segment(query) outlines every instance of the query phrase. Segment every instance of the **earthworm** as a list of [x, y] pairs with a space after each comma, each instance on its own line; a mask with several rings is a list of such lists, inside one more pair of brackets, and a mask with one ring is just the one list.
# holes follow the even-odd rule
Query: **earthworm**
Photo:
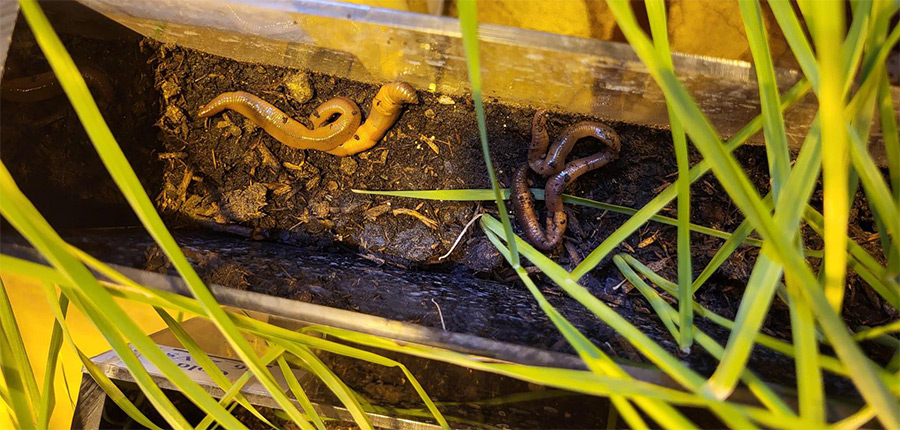
[[532, 138], [528, 153], [528, 162], [532, 170], [545, 177], [559, 173], [565, 165], [565, 159], [578, 140], [587, 137], [594, 137], [601, 141], [617, 154], [620, 148], [619, 138], [614, 130], [604, 124], [596, 122], [582, 122], [569, 126], [551, 147], [547, 150], [549, 139], [546, 128], [546, 110], [539, 110], [535, 115], [532, 125]]
[[[4, 80], [0, 89], [0, 96], [4, 100], [27, 103], [44, 101], [63, 94], [63, 90], [53, 71], [49, 71], [40, 74], [14, 79]], [[80, 71], [87, 85], [96, 90], [101, 100], [111, 101], [113, 97], [113, 91], [108, 76], [101, 70], [91, 67], [81, 67]]]
[[[607, 164], [618, 156], [620, 141], [618, 135], [606, 125], [594, 122], [581, 122], [567, 128], [550, 150], [550, 155], [543, 157], [541, 151], [546, 150], [548, 141], [544, 111], [538, 111], [534, 117], [532, 143], [529, 149], [529, 161], [521, 166], [514, 174], [512, 202], [515, 213], [523, 227], [526, 236], [533, 245], [541, 250], [548, 251], [555, 249], [561, 242], [567, 226], [567, 216], [564, 210], [561, 196], [567, 186], [583, 174]], [[545, 199], [548, 215], [546, 222], [546, 233], [541, 227], [536, 214], [534, 201], [527, 183], [529, 167], [545, 176], [553, 175], [545, 184]], [[602, 141], [607, 146], [599, 152], [587, 157], [581, 158], [560, 166], [576, 142], [582, 138], [592, 136]]]
[[356, 131], [352, 138], [334, 149], [326, 152], [333, 155], [342, 156], [352, 155], [366, 150], [374, 146], [384, 135], [400, 116], [403, 104], [416, 104], [418, 100], [415, 90], [408, 84], [400, 82], [394, 82], [382, 86], [374, 98], [368, 118]]
[[339, 156], [352, 155], [370, 148], [376, 144], [399, 117], [403, 104], [417, 102], [415, 90], [407, 84], [398, 82], [384, 85], [376, 95], [371, 111], [365, 123], [360, 126], [361, 114], [358, 104], [347, 98], [339, 97], [329, 100], [318, 106], [309, 118], [313, 125], [312, 130], [292, 119], [271, 104], [251, 94], [244, 92], [234, 92], [221, 94], [200, 109], [199, 117], [209, 117], [229, 108], [243, 115], [261, 127], [273, 137], [285, 145], [300, 149], [313, 149]]
[[[203, 118], [212, 116], [226, 109], [231, 109], [250, 119], [273, 137], [285, 145], [299, 149], [313, 149], [324, 151], [334, 149], [349, 138], [362, 121], [358, 106], [352, 100], [340, 97], [331, 99], [318, 106], [308, 118], [314, 126], [311, 130], [271, 104], [250, 93], [239, 91], [222, 93], [200, 109], [199, 116]], [[336, 120], [326, 124], [325, 122], [337, 114]]]

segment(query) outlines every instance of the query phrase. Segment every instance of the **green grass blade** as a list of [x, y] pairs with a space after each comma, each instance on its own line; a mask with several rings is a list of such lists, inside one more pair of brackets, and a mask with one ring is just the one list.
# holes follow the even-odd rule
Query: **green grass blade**
[[301, 406], [306, 414], [317, 430], [325, 430], [325, 425], [318, 413], [313, 406], [305, 392], [286, 361], [283, 357], [278, 357], [277, 362], [281, 371], [285, 378], [292, 393], [297, 401]]
[[[63, 342], [63, 337], [62, 328], [59, 322], [54, 319], [54, 322], [49, 343], [47, 357], [48, 357], [44, 372], [44, 381], [41, 402], [38, 415], [38, 428], [48, 428], [51, 416], [55, 407], [55, 386], [57, 366]], [[68, 298], [64, 295], [60, 295], [58, 301], [58, 306], [61, 307], [63, 319], [65, 319], [69, 303]]]
[[[544, 273], [571, 296], [624, 337], [642, 354], [669, 375], [677, 382], [699, 395], [709, 399], [714, 398], [712, 393], [704, 389], [702, 377], [686, 366], [638, 329], [572, 279], [567, 272], [547, 257], [517, 237], [520, 242], [518, 247], [528, 260], [545, 269]], [[750, 425], [732, 413], [728, 405], [718, 404], [711, 409], [731, 427], [741, 427]], [[481, 221], [483, 226], [497, 233], [499, 225], [497, 221], [489, 216], [482, 216]]]
[[9, 385], [13, 399], [14, 409], [18, 421], [22, 426], [33, 425], [38, 421], [38, 407], [41, 402], [41, 396], [27, 352], [25, 348], [23, 337], [10, 303], [5, 284], [0, 279], [0, 330], [4, 335], [4, 356], [2, 361], [4, 374]]
[[853, 77], [863, 56], [864, 48], [867, 42], [867, 37], [872, 9], [873, 1], [857, 1], [852, 6], [852, 21], [841, 49], [844, 61], [842, 71], [845, 77], [845, 81], [843, 89], [844, 94], [849, 92], [854, 82]]
[[820, 110], [822, 121], [822, 145], [829, 149], [823, 153], [823, 175], [824, 251], [825, 295], [835, 312], [840, 310], [844, 291], [847, 261], [846, 252], [846, 233], [849, 217], [850, 204], [848, 194], [849, 167], [848, 162], [849, 149], [845, 119], [842, 114], [844, 103], [843, 98], [844, 76], [842, 65], [841, 39], [844, 33], [843, 2], [813, 2], [811, 12], [816, 23], [813, 34], [822, 81], [819, 92]]
[[763, 129], [764, 133], [772, 193], [776, 202], [790, 169], [788, 165], [790, 158], [784, 120], [779, 109], [780, 103], [776, 76], [768, 44], [768, 36], [763, 20], [761, 7], [758, 0], [740, 0], [739, 4], [744, 25], [754, 62], [754, 68], [756, 72], [764, 123]]
[[[752, 343], [748, 339], [753, 339], [764, 321], [783, 271], [783, 265], [778, 263], [771, 258], [772, 247], [768, 242], [763, 247], [749, 279], [735, 320], [737, 330], [732, 332], [722, 360], [707, 384], [722, 397], [733, 390], [752, 350]], [[784, 185], [784, 190], [777, 202], [776, 222], [784, 235], [795, 237], [794, 241], [800, 241], [796, 237], [799, 231], [803, 203], [808, 201], [815, 186], [821, 162], [821, 148], [818, 130], [818, 120], [814, 122], [799, 155], [795, 167]]]
[[354, 419], [355, 423], [363, 430], [372, 430], [373, 428], [363, 408], [356, 397], [352, 394], [351, 390], [313, 353], [306, 347], [288, 342], [277, 344], [292, 354], [298, 359], [318, 377], [323, 381], [328, 388], [332, 391], [348, 410]]
[[[851, 262], [855, 261], [859, 262], [860, 268], [863, 268], [871, 274], [872, 279], [867, 279], [867, 282], [871, 285], [894, 307], [900, 309], [900, 286], [890, 280], [885, 268], [879, 265], [877, 261], [864, 249], [854, 241], [848, 241], [850, 254], [853, 258]], [[806, 206], [804, 216], [804, 220], [819, 236], [823, 236], [823, 216], [814, 208], [808, 205]], [[857, 270], [861, 275], [863, 271]]]
[[[667, 100], [673, 104], [680, 120], [684, 123], [688, 133], [736, 205], [746, 216], [765, 240], [773, 242], [773, 255], [783, 263], [787, 271], [796, 274], [803, 287], [800, 292], [809, 302], [825, 333], [838, 354], [851, 370], [851, 378], [867, 401], [875, 407], [881, 423], [890, 428], [900, 427], [900, 412], [896, 408], [896, 402], [878, 377], [871, 362], [862, 352], [849, 335], [840, 317], [819, 289], [817, 280], [801, 254], [795, 252], [792, 238], [781, 234], [752, 185], [738, 164], [722, 145], [714, 129], [699, 109], [694, 101], [674, 75], [660, 67], [660, 60], [636, 20], [629, 4], [623, 0], [608, 0], [610, 7], [621, 30], [654, 79], [662, 88]], [[823, 70], [823, 87], [834, 86], [833, 78], [829, 76], [827, 84]], [[836, 273], [830, 284], [843, 279], [843, 273]], [[842, 103], [838, 101], [838, 116], [842, 115]], [[834, 119], [822, 115], [823, 124]], [[836, 125], [843, 127], [843, 120], [839, 118]], [[822, 100], [831, 100], [834, 95], [830, 95]], [[832, 242], [832, 253], [837, 249]], [[573, 276], [583, 274], [573, 272]], [[843, 244], [846, 253], [846, 240]]]
[[154, 382], [126, 342], [125, 337], [174, 384], [184, 391], [185, 395], [203, 409], [213, 411], [228, 424], [229, 428], [243, 428], [241, 424], [222, 409], [208, 394], [169, 359], [114, 300], [85, 267], [68, 252], [63, 241], [16, 186], [4, 164], [0, 163], [0, 212], [50, 263], [64, 274], [71, 288], [60, 284], [68, 297], [100, 331], [132, 373], [136, 381], [172, 427], [187, 428], [187, 423]]
[[[176, 321], [163, 309], [159, 307], [154, 307], [157, 313], [165, 323], [176, 338], [184, 347], [188, 351], [190, 355], [210, 378], [225, 392], [229, 390], [232, 384], [221, 370], [180, 324]], [[254, 416], [267, 426], [274, 428], [274, 426], [252, 405], [241, 394], [235, 397], [236, 402], [242, 406]], [[302, 424], [299, 425], [303, 428]]]
[[[823, 427], [826, 419], [825, 410], [824, 389], [821, 375], [814, 317], [807, 303], [801, 299], [799, 294], [795, 293], [788, 296], [788, 303], [790, 312], [792, 335], [795, 351], [795, 366], [797, 377], [797, 387], [800, 415]], [[790, 274], [786, 276], [788, 288], [796, 288], [797, 282]]]
[[44, 52], [63, 89], [70, 100], [90, 139], [112, 177], [144, 226], [169, 258], [191, 292], [204, 308], [204, 312], [222, 333], [229, 344], [286, 413], [296, 420], [302, 420], [302, 415], [279, 389], [271, 374], [259, 362], [247, 340], [238, 332], [190, 264], [164, 224], [101, 115], [80, 73], [35, 0], [20, 0], [22, 12], [32, 29], [39, 45]]
[[[239, 377], [235, 380], [231, 387], [222, 397], [219, 402], [223, 406], [229, 405], [234, 406], [233, 400], [240, 394], [240, 390], [249, 382], [253, 372], [246, 371]], [[273, 361], [280, 357], [284, 352], [283, 348], [275, 347], [269, 350], [260, 360], [263, 365], [267, 366]], [[195, 430], [204, 430], [214, 423], [215, 418], [208, 414], [195, 428]]]
[[[667, 391], [661, 392], [651, 386], [643, 385], [639, 392], [627, 389], [608, 392], [606, 387], [616, 387], [627, 386], [631, 383], [607, 381], [603, 387], [597, 386], [595, 382], [585, 381], [584, 372], [578, 371], [564, 371], [563, 379], [545, 373], [543, 368], [531, 369], [527, 366], [493, 364], [448, 351], [406, 344], [400, 345], [375, 337], [325, 328], [315, 328], [318, 331], [370, 346], [442, 361], [475, 369], [501, 374], [536, 383], [596, 395], [620, 394], [627, 397], [637, 393], [641, 396], [664, 399], [679, 404], [694, 405], [709, 404], [709, 400], [681, 396]], [[189, 314], [195, 313], [199, 305], [186, 305], [195, 301], [189, 298], [149, 289], [145, 287], [133, 288], [115, 284], [109, 284], [110, 292], [126, 300], [138, 300], [159, 306], [172, 307]], [[0, 254], [0, 261], [5, 270], [22, 275], [39, 276], [43, 279], [66, 281], [53, 269], [42, 265], [21, 260]], [[242, 315], [231, 315], [242, 328], [256, 335], [276, 339], [282, 339], [296, 344], [302, 336], [298, 333], [250, 319], [244, 320]], [[779, 422], [776, 418], [756, 410], [737, 406], [741, 413], [766, 422]], [[273, 350], [261, 360], [266, 363], [274, 358], [281, 351]], [[231, 389], [235, 390], [243, 382], [240, 378]], [[227, 393], [222, 402], [226, 402], [233, 393]], [[781, 424], [788, 425], [796, 422], [788, 420]], [[241, 376], [246, 379], [249, 373]], [[339, 345], [352, 350], [356, 349]]]
[[[779, 428], [809, 428], [810, 422], [789, 416], [754, 407], [737, 404], [729, 405], [677, 391], [673, 392], [667, 389], [638, 381], [625, 382], [621, 379], [604, 377], [588, 372], [563, 369], [496, 363], [446, 350], [413, 344], [401, 343], [369, 335], [337, 329], [321, 327], [321, 331], [344, 340], [392, 351], [399, 352], [508, 376], [533, 383], [562, 388], [575, 392], [606, 397], [612, 394], [622, 395], [626, 397], [645, 396], [656, 398], [678, 405], [702, 405], [713, 408], [726, 407], [730, 413], [741, 415], [729, 417], [728, 422], [745, 417], [758, 422], [768, 427]], [[749, 423], [745, 423], [741, 428], [754, 427]], [[495, 221], [499, 229], [500, 224]]]
[[[668, 304], [658, 295], [651, 293], [652, 288], [636, 275], [620, 256], [613, 256], [613, 263], [628, 280], [648, 301], [656, 314], [670, 333], [675, 337], [678, 330], [673, 319], [668, 312]], [[677, 291], [680, 292], [680, 284]]]
[[[505, 232], [507, 238], [511, 243], [514, 234], [503, 197], [501, 193], [491, 159], [484, 113], [478, 37], [477, 9], [475, 0], [458, 0], [457, 7], [468, 69], [469, 77], [472, 88], [472, 97], [475, 107], [483, 156], [493, 191], [494, 197]], [[514, 243], [510, 248], [514, 267], [520, 266], [519, 254]]]
[[[639, 289], [641, 293], [651, 304], [655, 303], [654, 308], [662, 318], [668, 318], [677, 321], [674, 317], [678, 313], [654, 290], [648, 286], [644, 282], [627, 262], [623, 255], [618, 255], [613, 257], [613, 262], [625, 278]], [[769, 387], [751, 371], [744, 368], [740, 377], [747, 385], [753, 394], [768, 408], [774, 412], [784, 414], [788, 416], [796, 416], [787, 404]], [[696, 340], [703, 348], [717, 359], [721, 359], [725, 349], [710, 337], [698, 329], [694, 334]]]
[[866, 405], [861, 408], [860, 410], [849, 416], [835, 423], [831, 427], [832, 430], [854, 430], [862, 428], [875, 417], [875, 412], [870, 406]]
[[856, 131], [848, 125], [846, 129], [850, 143], [850, 157], [869, 198], [869, 204], [873, 206], [875, 212], [884, 222], [886, 230], [881, 232], [882, 235], [889, 235], [891, 248], [884, 250], [888, 253], [893, 252], [900, 252], [900, 222], [896, 222], [900, 217], [900, 211], [894, 201], [890, 190], [884, 180], [881, 172], [868, 154], [867, 145]]
[[[693, 301], [691, 252], [690, 229], [690, 167], [687, 142], [683, 127], [671, 108], [667, 108], [675, 150], [678, 173], [676, 188], [678, 192], [677, 209], [678, 219], [677, 242], [677, 254], [679, 293], [679, 309], [680, 329], [677, 339], [682, 352], [689, 352], [693, 339], [692, 331], [693, 327]], [[663, 66], [674, 72], [669, 45], [665, 5], [663, 0], [645, 0], [649, 20], [654, 44], [659, 54], [664, 60]]]
[[[488, 201], [493, 200], [492, 190], [486, 189], [460, 189], [456, 190], [412, 190], [390, 191], [364, 190], [353, 190], [353, 192], [361, 194], [393, 196], [428, 200], [449, 201]], [[563, 202], [628, 215], [637, 214], [640, 210], [565, 194], [563, 194]], [[728, 239], [732, 237], [731, 233], [695, 224], [690, 224], [690, 230], [694, 232], [724, 239]], [[645, 222], [652, 221], [674, 226], [678, 225], [677, 219], [660, 215], [651, 215]], [[544, 189], [532, 188], [531, 192], [536, 200], [544, 200]], [[762, 241], [752, 238], [745, 238], [739, 244], [762, 246]], [[812, 257], [821, 257], [820, 251], [806, 249], [806, 255]], [[509, 189], [500, 189], [505, 198], [509, 199]]]
[[854, 335], [854, 340], [860, 341], [872, 339], [892, 333], [900, 332], [900, 320], [880, 326], [867, 328], [859, 331]]
[[[642, 208], [631, 218], [614, 232], [583, 260], [572, 272], [573, 279], [579, 279], [592, 269], [630, 235], [646, 222], [652, 216], [656, 214], [676, 197], [677, 193], [675, 186], [670, 185]], [[726, 152], [730, 152], [743, 144], [762, 127], [763, 120], [761, 116], [755, 118], [729, 141], [724, 148]], [[782, 99], [782, 112], [804, 97], [810, 88], [807, 81], [803, 80], [790, 89]], [[691, 168], [691, 183], [695, 181], [711, 169], [711, 162], [705, 159]]]
[[891, 89], [886, 70], [883, 70], [878, 90], [878, 109], [884, 143], [892, 193], [894, 204], [900, 206], [900, 131], [898, 131], [897, 119], [893, 104]]
[[160, 427], [147, 418], [120, 390], [99, 367], [77, 347], [66, 323], [66, 318], [68, 303], [68, 297], [64, 294], [60, 294], [58, 299], [52, 283], [44, 279], [43, 288], [51, 307], [51, 311], [54, 315], [56, 325], [60, 328], [63, 336], [68, 344], [76, 353], [90, 376], [114, 403], [136, 422], [149, 429], [160, 430]]
[[790, 48], [800, 67], [807, 79], [817, 91], [820, 81], [818, 66], [815, 59], [812, 48], [807, 39], [805, 32], [798, 19], [789, 0], [770, 0], [768, 4]]
[[[527, 272], [521, 267], [515, 270], [541, 308], [567, 340], [592, 372], [625, 378], [631, 377], [614, 363], [612, 359], [593, 344], [550, 304], [531, 279]], [[640, 407], [663, 428], [678, 429], [695, 428], [696, 426], [675, 409], [664, 403], [654, 399], [637, 398], [633, 401]], [[647, 425], [635, 412], [626, 399], [620, 396], [611, 395], [610, 400], [631, 428], [643, 428]], [[492, 231], [484, 229], [485, 233], [502, 255], [509, 261], [510, 257], [508, 249]]]
[[[626, 254], [618, 254], [643, 276], [672, 296], [676, 295], [677, 288], [676, 284], [663, 278], [639, 261]], [[794, 348], [791, 344], [762, 333], [757, 333], [754, 342], [792, 358], [795, 357]], [[700, 305], [695, 303], [695, 312], [700, 316], [728, 330], [734, 330], [735, 325], [733, 321], [719, 315]], [[836, 375], [848, 376], [849, 372], [840, 360], [821, 353], [818, 358], [822, 368]], [[890, 391], [896, 394], [900, 394], [900, 381], [883, 371], [879, 371], [879, 376], [884, 384], [889, 387]]]
[[[0, 332], [0, 373], [5, 390], [4, 401], [9, 408], [7, 411], [13, 425], [22, 428], [35, 428], [36, 419], [35, 412], [35, 406], [28, 391], [26, 379], [30, 373], [33, 380], [33, 374], [29, 363], [22, 364], [19, 356], [21, 351], [17, 348], [21, 341], [21, 336], [16, 328], [15, 338], [10, 339], [7, 333], [11, 331], [5, 325]], [[0, 280], [0, 288], [6, 297], [6, 291], [4, 283]], [[0, 307], [0, 314], [5, 314], [6, 310]]]

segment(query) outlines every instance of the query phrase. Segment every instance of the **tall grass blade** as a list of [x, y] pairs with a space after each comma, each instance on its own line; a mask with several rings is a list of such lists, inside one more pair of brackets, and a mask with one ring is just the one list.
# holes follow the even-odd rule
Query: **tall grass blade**
[[763, 130], [765, 138], [767, 159], [771, 179], [770, 183], [774, 200], [777, 201], [782, 187], [786, 182], [790, 169], [788, 165], [790, 158], [784, 120], [779, 109], [780, 103], [777, 82], [768, 42], [768, 36], [763, 20], [761, 7], [758, 0], [740, 0], [739, 4], [744, 25], [754, 62], [754, 68], [756, 72], [764, 123]]
[[[189, 353], [191, 357], [203, 370], [222, 390], [226, 392], [230, 389], [232, 384], [221, 370], [213, 361], [209, 356], [196, 342], [184, 328], [165, 310], [159, 307], [155, 307], [154, 309], [175, 337]], [[236, 402], [242, 406], [255, 417], [268, 426], [274, 428], [274, 425], [267, 420], [243, 395], [238, 394], [235, 398]], [[302, 423], [300, 423], [301, 428], [304, 428]]]
[[356, 424], [363, 430], [373, 430], [372, 425], [358, 399], [354, 396], [349, 388], [312, 352], [304, 346], [295, 344], [288, 342], [284, 342], [278, 345], [292, 354], [318, 377], [322, 380], [325, 384], [337, 397], [341, 401], [351, 414]]
[[[714, 129], [699, 109], [694, 101], [674, 75], [661, 67], [661, 61], [654, 51], [650, 42], [639, 26], [628, 3], [623, 0], [608, 0], [610, 7], [620, 28], [657, 83], [661, 86], [668, 101], [674, 104], [675, 110], [695, 145], [709, 162], [714, 172], [734, 202], [765, 240], [773, 244], [772, 256], [783, 263], [787, 271], [796, 274], [802, 287], [800, 293], [808, 300], [826, 335], [842, 360], [850, 367], [852, 379], [865, 399], [876, 408], [880, 422], [890, 428], [900, 427], [900, 412], [896, 408], [896, 401], [878, 378], [871, 362], [853, 341], [840, 317], [818, 287], [818, 282], [801, 254], [795, 252], [793, 240], [779, 231], [754, 188], [738, 164], [722, 145]], [[823, 116], [823, 123], [828, 120]], [[843, 104], [839, 102], [839, 110]]]
[[[568, 341], [592, 372], [602, 375], [607, 374], [618, 377], [631, 378], [628, 374], [617, 365], [602, 351], [593, 344], [551, 305], [533, 282], [524, 268], [518, 268], [516, 272], [544, 312]], [[655, 399], [635, 398], [633, 402], [640, 407], [663, 428], [677, 429], [696, 428], [695, 424], [690, 421], [669, 405]], [[631, 428], [643, 428], [647, 425], [634, 410], [625, 398], [615, 395], [611, 395], [610, 400]], [[491, 230], [484, 229], [485, 233], [502, 255], [509, 261], [509, 250]]]
[[[642, 207], [639, 211], [615, 231], [586, 257], [572, 272], [572, 278], [578, 280], [591, 270], [624, 240], [674, 199], [678, 193], [675, 187], [671, 185]], [[757, 116], [726, 143], [724, 150], [730, 152], [744, 144], [750, 137], [761, 129], [763, 121], [762, 116]], [[785, 94], [781, 108], [784, 111], [795, 104], [806, 95], [810, 88], [808, 81], [802, 80], [796, 84]], [[706, 158], [691, 168], [691, 183], [695, 181], [710, 170], [711, 166], [710, 162]]]
[[[677, 321], [675, 317], [677, 313], [657, 292], [650, 287], [638, 276], [627, 262], [623, 255], [618, 255], [613, 258], [614, 264], [628, 281], [638, 288], [641, 293], [654, 307], [660, 317]], [[744, 368], [741, 377], [751, 391], [766, 407], [775, 412], [791, 416], [796, 416], [790, 408], [776, 393], [752, 372]], [[710, 337], [700, 330], [695, 330], [694, 335], [697, 342], [715, 358], [720, 359], [725, 350]]]
[[846, 255], [846, 234], [850, 208], [848, 194], [849, 166], [849, 149], [845, 119], [842, 114], [844, 104], [843, 99], [844, 75], [842, 68], [843, 57], [841, 47], [841, 41], [844, 34], [844, 10], [842, 2], [813, 2], [811, 12], [816, 22], [812, 33], [818, 56], [818, 63], [822, 79], [819, 95], [823, 146], [829, 149], [823, 153], [823, 178], [824, 250], [825, 295], [835, 312], [840, 310], [844, 292], [847, 260]]
[[[218, 403], [224, 406], [229, 405], [233, 408], [236, 404], [232, 401], [240, 394], [240, 390], [249, 382], [253, 372], [246, 371], [236, 379], [229, 390], [227, 390]], [[272, 347], [259, 361], [266, 366], [273, 361], [280, 357], [284, 352], [284, 348]], [[195, 428], [195, 430], [204, 430], [214, 424], [215, 418], [208, 414]]]
[[[639, 261], [626, 254], [619, 254], [629, 265], [657, 286], [672, 296], [676, 296], [677, 288], [676, 284], [663, 278]], [[762, 333], [757, 333], [754, 342], [792, 358], [795, 357], [794, 348], [791, 344]], [[728, 330], [734, 330], [735, 326], [734, 322], [700, 305], [695, 303], [695, 312], [700, 316]], [[850, 374], [841, 361], [828, 355], [820, 354], [818, 359], [823, 369], [837, 375], [846, 376]], [[900, 381], [881, 369], [876, 368], [879, 376], [892, 393], [900, 396]], [[854, 339], [858, 340], [855, 335]]]
[[172, 236], [168, 231], [101, 115], [80, 73], [35, 0], [20, 0], [22, 12], [32, 29], [39, 45], [44, 52], [63, 89], [70, 100], [89, 137], [107, 169], [142, 223], [169, 258], [191, 292], [203, 307], [204, 312], [221, 332], [232, 348], [289, 416], [298, 421], [303, 420], [302, 415], [282, 392], [267, 369], [259, 363], [249, 344], [233, 325], [188, 261]]
[[[359, 190], [352, 191], [362, 194], [394, 196], [428, 200], [449, 201], [488, 201], [493, 200], [492, 189], [464, 189], [460, 190], [413, 190], [391, 191]], [[628, 215], [637, 214], [640, 210], [565, 194], [563, 194], [563, 202]], [[692, 223], [689, 228], [693, 232], [724, 239], [730, 239], [734, 234]], [[660, 215], [652, 215], [646, 220], [674, 226], [678, 225], [677, 219]], [[762, 246], [762, 241], [754, 238], [744, 237], [738, 244], [757, 246]], [[530, 189], [536, 200], [544, 200], [544, 190], [535, 188]], [[806, 255], [812, 257], [821, 257], [821, 251], [805, 249]], [[509, 197], [509, 189], [501, 189], [505, 199]]]
[[[702, 377], [675, 358], [649, 337], [568, 276], [567, 272], [547, 257], [517, 237], [519, 248], [529, 261], [545, 269], [544, 273], [572, 297], [624, 337], [642, 354], [668, 374], [677, 382], [700, 396], [711, 400], [715, 398], [712, 393], [704, 389]], [[749, 425], [732, 412], [729, 405], [716, 404], [710, 408], [728, 425], [734, 427], [741, 427]], [[500, 227], [495, 219], [486, 215], [481, 218], [482, 226], [497, 233]]]
[[325, 430], [325, 425], [318, 413], [313, 406], [305, 392], [293, 372], [284, 358], [280, 356], [276, 359], [280, 369], [285, 378], [290, 389], [298, 403], [299, 403], [317, 430]]
[[31, 366], [27, 356], [21, 334], [10, 304], [4, 282], [0, 281], [0, 324], [0, 365], [0, 372], [8, 394], [6, 397], [10, 407], [9, 412], [14, 425], [24, 428], [34, 428], [37, 420], [36, 412], [40, 393], [37, 392], [37, 386]]
[[[878, 110], [888, 168], [891, 193], [894, 206], [900, 208], [900, 132], [898, 128], [896, 114], [894, 110], [890, 85], [887, 70], [883, 70], [878, 89]], [[886, 255], [888, 262], [888, 270], [896, 277], [900, 272], [900, 254], [887, 243], [886, 229], [879, 229], [882, 241], [882, 248]], [[893, 241], [900, 241], [900, 237], [894, 237]], [[888, 219], [882, 222], [890, 222]]]
[[136, 422], [149, 429], [157, 430], [161, 428], [147, 418], [120, 390], [99, 367], [77, 347], [66, 323], [66, 317], [69, 300], [64, 294], [60, 294], [58, 300], [54, 284], [45, 279], [42, 284], [46, 296], [51, 306], [51, 311], [54, 315], [54, 321], [60, 328], [67, 343], [76, 353], [90, 376], [114, 403]]
[[[457, 5], [470, 82], [472, 87], [472, 97], [475, 107], [483, 156], [493, 191], [495, 200], [504, 229], [507, 240], [511, 242], [514, 234], [503, 197], [501, 193], [491, 159], [487, 135], [482, 93], [482, 86], [478, 40], [478, 28], [476, 0], [458, 0]], [[513, 243], [510, 248], [512, 257], [512, 264], [514, 268], [520, 266], [518, 250]]]
[[186, 428], [188, 424], [152, 379], [126, 342], [126, 338], [174, 384], [202, 409], [212, 412], [230, 428], [244, 428], [235, 418], [228, 414], [198, 385], [168, 358], [113, 299], [84, 266], [68, 253], [62, 240], [16, 186], [4, 164], [0, 164], [0, 212], [52, 265], [63, 273], [72, 287], [60, 284], [64, 292], [98, 329], [132, 373], [135, 381], [171, 426], [178, 428]]
[[[59, 322], [54, 319], [47, 355], [47, 361], [44, 371], [44, 381], [41, 402], [38, 414], [38, 428], [48, 428], [53, 411], [55, 407], [55, 399], [56, 395], [55, 388], [57, 366], [60, 355], [63, 342], [63, 337], [62, 328]], [[62, 311], [63, 318], [65, 318], [69, 303], [68, 298], [64, 295], [59, 295], [58, 304]]]
[[[691, 260], [690, 219], [690, 167], [687, 142], [683, 127], [672, 109], [667, 107], [669, 119], [675, 150], [678, 173], [677, 188], [678, 193], [677, 208], [678, 217], [677, 248], [680, 329], [677, 339], [682, 352], [689, 352], [693, 339], [692, 331], [693, 327], [693, 293], [692, 282], [693, 274]], [[664, 60], [663, 66], [674, 72], [669, 45], [665, 5], [663, 0], [645, 0], [654, 44], [659, 54]]]

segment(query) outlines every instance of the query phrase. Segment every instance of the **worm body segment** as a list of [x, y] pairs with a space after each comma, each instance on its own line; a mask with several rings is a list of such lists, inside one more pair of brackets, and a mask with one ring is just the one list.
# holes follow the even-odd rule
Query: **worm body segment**
[[[567, 220], [562, 201], [562, 195], [565, 188], [583, 174], [606, 165], [617, 157], [621, 146], [620, 140], [616, 132], [604, 124], [595, 122], [581, 122], [568, 127], [548, 151], [549, 137], [547, 133], [545, 111], [537, 111], [532, 126], [532, 139], [528, 154], [528, 163], [521, 166], [514, 174], [512, 204], [517, 218], [522, 225], [527, 238], [537, 248], [546, 251], [554, 250], [561, 242], [567, 226]], [[545, 230], [541, 228], [535, 209], [534, 201], [527, 183], [529, 168], [544, 176], [550, 176], [545, 185], [545, 201], [548, 213]], [[565, 159], [577, 141], [586, 137], [595, 137], [606, 146], [593, 155], [565, 163]]]
[[557, 175], [566, 165], [565, 160], [577, 141], [586, 137], [593, 137], [599, 140], [617, 154], [621, 145], [617, 133], [605, 124], [585, 121], [567, 127], [561, 135], [548, 150], [549, 138], [546, 128], [546, 111], [542, 110], [536, 113], [532, 124], [532, 139], [528, 154], [528, 164], [537, 173], [543, 176]]
[[342, 156], [352, 155], [370, 149], [382, 138], [390, 127], [396, 122], [400, 115], [404, 104], [413, 104], [419, 102], [415, 91], [409, 84], [396, 82], [382, 86], [374, 99], [367, 120], [356, 131], [350, 139], [336, 148], [325, 152], [333, 155]]
[[[63, 94], [63, 90], [53, 71], [49, 71], [26, 77], [5, 80], [0, 88], [0, 97], [5, 100], [22, 103], [30, 103], [44, 101]], [[80, 72], [87, 85], [95, 90], [99, 99], [109, 102], [113, 97], [113, 90], [108, 77], [103, 71], [92, 67], [81, 67]]]
[[367, 120], [361, 125], [361, 112], [357, 104], [350, 99], [341, 97], [331, 99], [318, 106], [309, 118], [314, 128], [308, 128], [301, 123], [291, 118], [269, 103], [251, 94], [244, 92], [234, 92], [221, 94], [200, 109], [199, 117], [209, 117], [229, 108], [243, 115], [261, 127], [273, 137], [285, 145], [299, 149], [315, 149], [339, 156], [352, 155], [368, 149], [375, 145], [399, 117], [404, 104], [417, 102], [415, 90], [407, 84], [398, 82], [384, 85], [377, 94]]
[[[240, 91], [224, 93], [218, 96], [200, 109], [199, 116], [205, 118], [219, 113], [226, 109], [234, 110], [251, 120], [280, 142], [288, 146], [299, 149], [312, 149], [327, 151], [335, 148], [348, 139], [361, 122], [361, 116], [357, 105], [351, 100], [344, 98], [335, 98], [327, 101], [316, 108], [309, 118], [313, 125], [312, 129], [293, 119], [271, 104], [250, 93]], [[325, 125], [325, 121], [336, 115], [337, 119]]]

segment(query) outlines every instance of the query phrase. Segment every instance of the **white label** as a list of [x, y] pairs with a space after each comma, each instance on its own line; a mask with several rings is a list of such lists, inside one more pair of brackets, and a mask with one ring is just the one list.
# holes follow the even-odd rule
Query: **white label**
[[[204, 385], [218, 386], [188, 351], [184, 349], [157, 345], [166, 355], [194, 381]], [[229, 381], [233, 382], [250, 369], [242, 361], [210, 355], [209, 357]], [[269, 393], [254, 375], [242, 388], [240, 392], [267, 395]], [[124, 363], [112, 351], [94, 358], [93, 361], [98, 364], [104, 364], [125, 367]], [[277, 363], [271, 363], [267, 367], [277, 384], [281, 387], [282, 391], [287, 391], [289, 387]], [[165, 377], [163, 373], [148, 359], [131, 347], [149, 374], [156, 376]], [[295, 377], [300, 381], [305, 372], [295, 369], [291, 369]]]

